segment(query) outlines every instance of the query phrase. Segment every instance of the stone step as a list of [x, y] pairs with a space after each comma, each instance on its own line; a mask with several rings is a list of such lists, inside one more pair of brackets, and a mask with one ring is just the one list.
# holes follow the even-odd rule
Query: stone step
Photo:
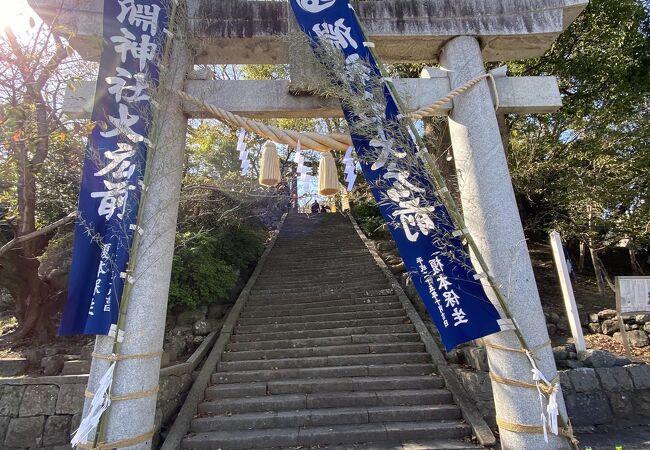
[[350, 273], [343, 272], [337, 269], [336, 272], [326, 275], [322, 274], [316, 277], [317, 284], [308, 282], [305, 277], [300, 277], [300, 281], [294, 281], [283, 279], [280, 280], [276, 279], [263, 283], [257, 283], [251, 292], [256, 293], [261, 290], [281, 293], [286, 292], [308, 292], [317, 291], [334, 286], [334, 287], [363, 286], [374, 285], [375, 283], [386, 282], [386, 278], [380, 270], [377, 270], [375, 274], [366, 275], [361, 278], [352, 278]]
[[[428, 439], [426, 438], [414, 440], [405, 440], [378, 442], [372, 442], [356, 443], [344, 445], [321, 445], [309, 447], [312, 449], [316, 448], [320, 449], [335, 450], [485, 450], [485, 447], [477, 445], [471, 443], [469, 436], [462, 439], [449, 440], [447, 439]], [[274, 447], [273, 450], [296, 450], [296, 447]]]
[[265, 317], [244, 317], [239, 319], [238, 324], [243, 326], [250, 325], [267, 325], [299, 323], [309, 324], [311, 322], [318, 322], [323, 323], [347, 320], [370, 319], [383, 318], [406, 317], [406, 314], [400, 304], [397, 308], [391, 309], [372, 311], [361, 311], [339, 312], [323, 314], [299, 315], [292, 315]]
[[256, 334], [295, 331], [312, 331], [326, 329], [348, 328], [361, 327], [384, 326], [406, 324], [410, 323], [409, 319], [405, 316], [399, 316], [397, 317], [387, 317], [367, 319], [356, 319], [322, 322], [277, 324], [259, 325], [237, 325], [235, 332], [238, 334]]
[[250, 295], [250, 300], [255, 301], [260, 300], [268, 304], [272, 303], [276, 304], [287, 303], [297, 303], [302, 302], [306, 303], [315, 301], [336, 300], [351, 298], [368, 297], [386, 295], [393, 295], [394, 293], [387, 283], [383, 285], [377, 285], [370, 289], [365, 288], [347, 289], [343, 288], [336, 290], [315, 292], [309, 295], [301, 293], [295, 294], [266, 294], [261, 291]]
[[393, 405], [408, 406], [452, 403], [452, 397], [450, 392], [444, 389], [415, 389], [411, 390], [391, 390], [348, 392], [331, 392], [307, 394], [288, 394], [238, 398], [225, 398], [201, 403], [198, 407], [198, 414], [229, 414], [253, 412], [276, 411], [346, 407], [389, 406]]
[[232, 342], [228, 344], [227, 350], [231, 352], [240, 351], [267, 350], [271, 350], [287, 348], [311, 348], [316, 347], [366, 343], [371, 344], [407, 342], [420, 342], [420, 336], [416, 333], [395, 333], [393, 334], [373, 334], [342, 336], [334, 336], [319, 338], [261, 341], [257, 342]]
[[213, 384], [243, 383], [295, 379], [309, 379], [326, 378], [347, 377], [420, 376], [429, 375], [435, 373], [435, 366], [430, 363], [422, 363], [418, 364], [395, 364], [338, 366], [307, 368], [296, 368], [272, 370], [256, 370], [221, 372], [217, 372], [212, 375], [211, 380]]
[[310, 314], [312, 309], [331, 308], [345, 306], [365, 305], [370, 306], [385, 303], [394, 303], [399, 301], [397, 295], [391, 294], [381, 296], [349, 298], [338, 300], [331, 300], [280, 304], [269, 305], [262, 301], [249, 301], [244, 311], [248, 313], [263, 314], [278, 311], [278, 314], [298, 314], [304, 312]]
[[220, 448], [235, 449], [266, 448], [282, 446], [302, 447], [316, 445], [351, 444], [361, 442], [370, 442], [377, 441], [381, 442], [423, 438], [430, 439], [432, 435], [440, 439], [458, 438], [466, 436], [469, 432], [469, 427], [459, 421], [447, 422], [410, 422], [376, 423], [349, 425], [337, 425], [322, 427], [308, 427], [276, 428], [244, 431], [240, 430], [198, 433], [187, 436], [183, 441], [182, 446], [186, 449], [213, 449]]
[[266, 350], [256, 350], [244, 351], [224, 352], [222, 356], [222, 361], [270, 360], [277, 359], [314, 357], [325, 356], [352, 355], [375, 354], [404, 353], [425, 352], [425, 346], [420, 342], [408, 342], [406, 343], [354, 344], [329, 346]]
[[426, 363], [431, 361], [430, 354], [424, 352], [404, 353], [370, 354], [347, 355], [314, 357], [261, 360], [237, 361], [220, 361], [217, 365], [218, 372], [245, 371], [274, 370], [296, 368], [307, 368], [341, 366], [355, 365], [410, 364]]
[[319, 338], [323, 337], [379, 334], [390, 333], [409, 333], [415, 330], [413, 324], [399, 324], [397, 325], [387, 325], [361, 326], [321, 329], [317, 329], [290, 331], [282, 331], [259, 333], [235, 334], [231, 336], [231, 342], [254, 342], [276, 340], [291, 339]]
[[342, 392], [384, 390], [395, 389], [399, 390], [412, 389], [439, 389], [445, 387], [442, 378], [434, 375], [425, 375], [421, 376], [357, 377], [279, 380], [266, 382], [248, 383], [215, 384], [206, 390], [206, 400], [213, 400], [223, 398], [231, 398], [253, 396], [305, 393]]
[[271, 307], [257, 308], [246, 308], [240, 315], [241, 318], [261, 318], [286, 317], [290, 316], [301, 317], [324, 314], [343, 313], [350, 313], [372, 311], [384, 311], [389, 310], [402, 309], [402, 305], [398, 300], [387, 302], [379, 302], [352, 304], [346, 301], [341, 301], [342, 305], [338, 305], [330, 306], [328, 301], [328, 306], [311, 307], [310, 309], [291, 307], [292, 308], [275, 308]]
[[344, 425], [389, 422], [400, 422], [440, 420], [456, 420], [461, 418], [460, 410], [454, 405], [418, 405], [416, 406], [380, 406], [337, 408], [311, 409], [288, 411], [272, 411], [201, 417], [193, 420], [191, 424], [191, 432], [199, 432], [296, 427], [335, 425]]

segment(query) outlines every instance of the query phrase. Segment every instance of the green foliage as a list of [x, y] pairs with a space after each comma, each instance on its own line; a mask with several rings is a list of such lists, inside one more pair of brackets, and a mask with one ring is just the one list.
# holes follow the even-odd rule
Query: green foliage
[[219, 302], [227, 299], [235, 285], [242, 270], [246, 269], [259, 258], [263, 247], [263, 234], [249, 226], [241, 225], [227, 224], [210, 232], [188, 231], [177, 234], [177, 240], [173, 263], [169, 300], [169, 306], [183, 305], [192, 307]]
[[362, 200], [354, 204], [351, 210], [353, 216], [361, 228], [367, 236], [374, 239], [375, 238], [385, 237], [387, 233], [385, 229], [385, 223], [377, 203], [373, 200]]
[[621, 238], [629, 238], [641, 245], [650, 244], [650, 205], [646, 202], [650, 191], [650, 75], [650, 22], [646, 3], [641, 0], [594, 0], [542, 58], [508, 65], [514, 75], [556, 75], [565, 105], [556, 113], [549, 115], [512, 117], [509, 156], [514, 185], [525, 213], [524, 219], [530, 233], [542, 237], [551, 229], [558, 229], [566, 238], [575, 238], [595, 248], [605, 248], [616, 244]]

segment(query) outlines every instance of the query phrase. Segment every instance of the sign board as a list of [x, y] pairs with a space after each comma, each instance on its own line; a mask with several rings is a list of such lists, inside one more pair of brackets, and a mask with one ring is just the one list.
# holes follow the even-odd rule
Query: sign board
[[616, 278], [616, 286], [617, 308], [621, 314], [640, 313], [650, 313], [650, 276], [622, 276]]

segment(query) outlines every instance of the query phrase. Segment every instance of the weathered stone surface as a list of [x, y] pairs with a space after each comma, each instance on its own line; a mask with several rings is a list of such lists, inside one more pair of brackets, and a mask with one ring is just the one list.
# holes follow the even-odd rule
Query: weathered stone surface
[[645, 332], [640, 330], [632, 330], [627, 333], [628, 341], [631, 346], [639, 348], [644, 347], [650, 345], [650, 340]]
[[598, 323], [599, 321], [598, 313], [590, 313], [589, 316], [589, 322], [594, 323]]
[[19, 416], [23, 417], [45, 415], [45, 416], [54, 414], [59, 390], [59, 387], [54, 385], [30, 385], [32, 386], [27, 386], [21, 402], [19, 413]]
[[471, 366], [475, 369], [486, 372], [489, 371], [489, 367], [488, 363], [487, 354], [485, 348], [475, 347], [466, 347], [462, 349], [463, 357], [465, 363]]
[[583, 393], [567, 395], [565, 399], [566, 406], [571, 420], [574, 425], [591, 425], [607, 423], [612, 420], [612, 414], [608, 400], [605, 394], [601, 392], [587, 394]]
[[600, 387], [599, 382], [594, 369], [590, 368], [578, 368], [570, 371], [570, 376], [572, 384], [574, 387], [575, 391], [579, 393], [597, 391]]
[[207, 311], [207, 306], [203, 306], [193, 310], [187, 310], [180, 313], [177, 318], [177, 325], [184, 326], [191, 326], [197, 321], [206, 317]]
[[380, 241], [375, 243], [375, 245], [376, 249], [380, 252], [386, 252], [394, 249], [395, 247], [395, 243], [391, 240], [387, 241]]
[[487, 373], [478, 371], [464, 370], [457, 371], [461, 382], [472, 398], [476, 400], [488, 400], [492, 399], [492, 394], [491, 381]]
[[582, 362], [586, 365], [590, 367], [596, 368], [607, 367], [615, 367], [617, 360], [617, 356], [609, 352], [601, 350], [595, 349], [588, 349], [583, 351], [578, 354], [578, 360]]
[[602, 386], [605, 390], [614, 392], [631, 390], [634, 388], [632, 380], [629, 375], [629, 373], [624, 367], [611, 367], [607, 368], [600, 368], [596, 369], [596, 373], [600, 381]]
[[610, 309], [606, 309], [606, 310], [601, 311], [598, 313], [598, 317], [602, 322], [602, 320], [615, 318], [617, 314], [616, 310]]
[[12, 418], [9, 424], [6, 434], [4, 444], [7, 447], [40, 447], [42, 444], [42, 436], [45, 420], [45, 416], [36, 416], [32, 417], [24, 417]]
[[626, 368], [631, 376], [633, 382], [636, 389], [650, 389], [650, 365], [642, 365], [630, 366]]
[[44, 356], [44, 349], [29, 349], [24, 352], [25, 359], [27, 360], [27, 365], [29, 370], [36, 370], [40, 369], [41, 360]]
[[166, 402], [176, 397], [181, 392], [181, 388], [182, 384], [180, 378], [176, 376], [169, 376], [161, 379], [160, 382], [159, 400], [162, 402]]
[[644, 325], [644, 328], [643, 328], [646, 333], [650, 333], [650, 322], [646, 322]]
[[615, 332], [620, 330], [620, 325], [618, 320], [616, 319], [607, 319], [602, 322], [601, 329], [603, 334], [611, 335]]
[[193, 331], [195, 335], [204, 336], [208, 334], [212, 331], [211, 328], [211, 324], [205, 319], [201, 319], [197, 321], [196, 321], [193, 326]]
[[63, 368], [65, 361], [63, 355], [55, 355], [53, 356], [47, 356], [43, 358], [40, 363], [43, 375], [48, 376], [52, 376], [59, 375]]
[[83, 408], [84, 399], [85, 385], [79, 384], [64, 384], [66, 385], [61, 385], [56, 405], [56, 414], [68, 414], [73, 415], [81, 412]]
[[632, 400], [634, 410], [635, 418], [650, 417], [650, 390], [645, 390], [634, 393]]
[[640, 324], [645, 324], [645, 323], [650, 321], [650, 314], [639, 314], [634, 317], [635, 321]]
[[13, 377], [22, 375], [26, 372], [28, 365], [27, 360], [23, 358], [10, 358], [8, 359], [0, 359], [0, 377]]
[[48, 446], [63, 445], [68, 444], [70, 440], [71, 424], [71, 416], [67, 415], [55, 415], [47, 418], [44, 429], [43, 436], [43, 445]]
[[634, 413], [633, 399], [634, 393], [624, 391], [620, 392], [606, 392], [614, 418], [625, 418], [632, 417]]
[[18, 417], [21, 401], [25, 390], [25, 386], [2, 385], [0, 388], [0, 416]]
[[566, 395], [574, 390], [570, 379], [569, 372], [570, 371], [564, 370], [559, 370], [558, 373], [560, 381], [560, 385], [563, 391], [564, 395]]
[[11, 419], [10, 417], [0, 417], [0, 444], [4, 442], [4, 441], [9, 424], [9, 423]]
[[65, 361], [63, 367], [62, 371], [62, 375], [73, 375], [88, 374], [90, 370], [90, 361], [84, 360], [73, 360], [69, 361]]
[[564, 360], [568, 359], [569, 355], [569, 354], [568, 350], [567, 352], [564, 346], [559, 346], [561, 347], [554, 347], [553, 350], [553, 354], [556, 361]]

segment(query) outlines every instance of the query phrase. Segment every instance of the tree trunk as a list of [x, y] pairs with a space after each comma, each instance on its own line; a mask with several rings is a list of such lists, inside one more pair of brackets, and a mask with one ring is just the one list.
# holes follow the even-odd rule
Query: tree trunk
[[590, 242], [589, 249], [590, 254], [592, 261], [592, 263], [598, 288], [600, 294], [605, 294], [606, 288], [604, 273], [603, 273], [600, 259], [597, 254], [597, 251], [593, 247]]
[[644, 272], [641, 266], [637, 261], [634, 246], [632, 245], [632, 241], [630, 238], [630, 242], [628, 244], [628, 248], [630, 264], [632, 269], [635, 274], [640, 275], [644, 275]]
[[579, 246], [579, 257], [577, 271], [580, 273], [584, 273], [585, 267], [586, 249], [586, 245], [584, 242], [580, 241]]

